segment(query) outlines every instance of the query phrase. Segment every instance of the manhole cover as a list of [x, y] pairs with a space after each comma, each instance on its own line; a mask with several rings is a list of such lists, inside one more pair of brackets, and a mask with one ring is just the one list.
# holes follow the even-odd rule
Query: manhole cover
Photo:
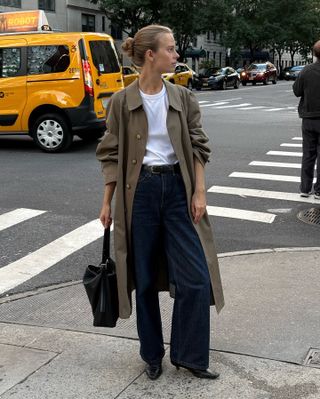
[[298, 218], [299, 219], [304, 222], [310, 224], [320, 226], [320, 208], [313, 208], [305, 210], [299, 212], [297, 216]]
[[312, 367], [320, 368], [320, 349], [317, 349], [311, 348], [308, 353], [306, 358], [303, 364], [307, 366]]

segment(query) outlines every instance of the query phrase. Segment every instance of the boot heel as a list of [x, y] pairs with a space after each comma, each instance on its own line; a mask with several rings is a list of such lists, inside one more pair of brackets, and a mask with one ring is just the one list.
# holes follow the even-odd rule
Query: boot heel
[[176, 368], [178, 371], [180, 368], [180, 366], [176, 363], [172, 361], [172, 363]]

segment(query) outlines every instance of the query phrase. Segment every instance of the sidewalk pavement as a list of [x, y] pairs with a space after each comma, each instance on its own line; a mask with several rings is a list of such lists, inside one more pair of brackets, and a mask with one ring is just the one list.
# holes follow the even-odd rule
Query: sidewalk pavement
[[[94, 328], [87, 299], [81, 282], [74, 282], [0, 299], [0, 398], [5, 399], [67, 399], [71, 398], [80, 399], [150, 399], [199, 399], [320, 399], [320, 248], [296, 249], [278, 249], [220, 255], [220, 261], [226, 304], [219, 316], [212, 307], [210, 367], [220, 373], [219, 379], [211, 381], [198, 379], [185, 369], [176, 370], [170, 363], [170, 323], [173, 301], [166, 292], [160, 294], [166, 352], [163, 364], [163, 374], [157, 381], [150, 381], [144, 372], [144, 364], [139, 355], [139, 345], [135, 325], [135, 314], [128, 320], [120, 320], [115, 329]], [[315, 349], [311, 357], [310, 349]]]

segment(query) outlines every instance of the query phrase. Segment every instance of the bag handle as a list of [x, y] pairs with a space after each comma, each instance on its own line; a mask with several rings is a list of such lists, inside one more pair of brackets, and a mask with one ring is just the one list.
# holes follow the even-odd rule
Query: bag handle
[[104, 230], [103, 248], [102, 255], [102, 262], [103, 264], [107, 262], [106, 261], [110, 256], [110, 227], [109, 227]]

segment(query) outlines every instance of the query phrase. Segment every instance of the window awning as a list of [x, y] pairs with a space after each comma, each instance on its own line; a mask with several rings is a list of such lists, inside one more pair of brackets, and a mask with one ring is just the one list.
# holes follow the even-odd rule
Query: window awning
[[188, 47], [185, 53], [185, 57], [188, 58], [205, 58], [206, 56], [206, 51], [203, 49], [196, 48], [192, 47]]

